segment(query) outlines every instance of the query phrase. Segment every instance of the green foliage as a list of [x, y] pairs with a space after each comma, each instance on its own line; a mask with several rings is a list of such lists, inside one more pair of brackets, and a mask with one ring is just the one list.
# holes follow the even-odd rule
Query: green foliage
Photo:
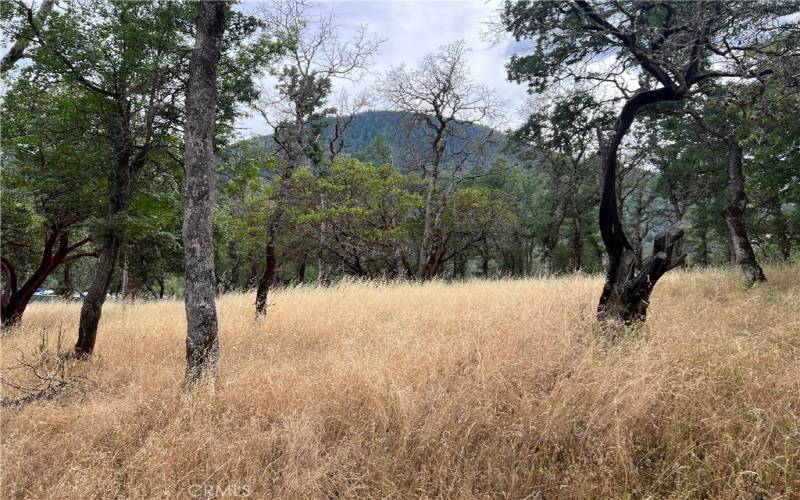
[[24, 78], [13, 83], [6, 94], [2, 104], [3, 128], [2, 140], [3, 192], [0, 201], [2, 205], [2, 241], [4, 257], [16, 263], [20, 271], [30, 269], [40, 257], [42, 243], [47, 231], [64, 232], [73, 236], [85, 232], [87, 220], [101, 211], [102, 205], [96, 194], [104, 189], [106, 180], [103, 173], [108, 152], [95, 144], [97, 131], [93, 118], [93, 101], [75, 96], [68, 85], [55, 82], [41, 89]]

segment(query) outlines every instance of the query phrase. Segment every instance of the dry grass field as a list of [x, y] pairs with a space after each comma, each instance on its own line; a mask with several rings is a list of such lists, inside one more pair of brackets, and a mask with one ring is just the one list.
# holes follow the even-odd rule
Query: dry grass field
[[[64, 372], [69, 385], [55, 398], [0, 409], [2, 428], [2, 498], [237, 498], [328, 498], [332, 497], [397, 498], [800, 498], [800, 266], [768, 267], [769, 283], [750, 292], [742, 291], [737, 271], [672, 272], [656, 287], [647, 325], [612, 344], [595, 331], [594, 310], [602, 280], [579, 276], [558, 279], [479, 281], [451, 284], [344, 283], [330, 288], [299, 287], [275, 292], [267, 323], [253, 322], [252, 295], [226, 295], [219, 300], [222, 360], [219, 384], [186, 393], [182, 389], [185, 324], [183, 304], [173, 301], [106, 305], [95, 356], [90, 362], [68, 361]], [[64, 347], [73, 344], [79, 310], [78, 304], [32, 304], [21, 329], [2, 338], [2, 379], [15, 384], [30, 383], [29, 369], [13, 368], [22, 356], [44, 373], [58, 363], [55, 353], [59, 328], [64, 331]], [[19, 396], [6, 384], [3, 397]]]

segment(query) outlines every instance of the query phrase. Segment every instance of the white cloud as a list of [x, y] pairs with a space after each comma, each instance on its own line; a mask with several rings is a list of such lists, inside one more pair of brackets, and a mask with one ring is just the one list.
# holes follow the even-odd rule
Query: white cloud
[[[474, 80], [493, 89], [506, 100], [507, 112], [512, 119], [518, 118], [515, 111], [523, 101], [526, 94], [525, 86], [507, 82], [505, 66], [509, 55], [518, 46], [510, 37], [494, 43], [486, 40], [484, 34], [499, 4], [499, 0], [484, 1], [480, 0], [431, 0], [425, 1], [399, 0], [337, 1], [314, 2], [313, 7], [323, 12], [333, 11], [337, 23], [343, 27], [365, 24], [369, 27], [369, 31], [385, 39], [371, 72], [355, 84], [350, 82], [335, 82], [335, 89], [370, 86], [376, 75], [384, 72], [391, 67], [404, 63], [414, 65], [426, 54], [436, 51], [439, 46], [461, 39], [465, 40], [471, 50], [469, 59], [471, 74]], [[239, 122], [245, 135], [268, 133], [267, 128], [259, 118], [252, 117]], [[246, 9], [254, 3], [249, 2], [242, 7]]]

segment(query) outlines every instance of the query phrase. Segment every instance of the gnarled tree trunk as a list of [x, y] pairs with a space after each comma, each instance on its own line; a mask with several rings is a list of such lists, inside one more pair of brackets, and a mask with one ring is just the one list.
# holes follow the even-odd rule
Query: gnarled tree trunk
[[629, 324], [645, 320], [651, 292], [659, 278], [668, 271], [679, 265], [686, 255], [674, 256], [673, 249], [676, 241], [683, 237], [683, 228], [679, 225], [673, 226], [656, 236], [652, 255], [643, 262], [639, 262], [623, 231], [617, 205], [616, 181], [617, 155], [620, 143], [630, 127], [638, 111], [645, 106], [657, 102], [681, 99], [682, 95], [673, 88], [666, 87], [639, 92], [627, 101], [616, 121], [613, 135], [606, 151], [600, 153], [602, 172], [601, 198], [599, 222], [602, 237], [609, 259], [607, 276], [598, 306], [598, 318], [602, 321], [619, 321]]
[[44, 247], [41, 261], [30, 277], [20, 287], [18, 281], [19, 277], [16, 268], [12, 262], [5, 257], [0, 257], [0, 264], [5, 275], [3, 282], [3, 295], [0, 304], [0, 320], [3, 330], [18, 325], [33, 295], [51, 273], [55, 271], [58, 266], [85, 256], [97, 256], [94, 252], [80, 253], [73, 253], [91, 240], [87, 238], [70, 245], [67, 234], [58, 229], [52, 229], [45, 237]]
[[744, 184], [742, 149], [737, 138], [733, 137], [729, 140], [728, 149], [728, 163], [730, 202], [723, 208], [722, 212], [726, 221], [730, 234], [734, 257], [736, 262], [741, 268], [744, 275], [744, 281], [745, 287], [749, 288], [757, 282], [766, 282], [766, 276], [758, 263], [748, 234], [745, 215], [747, 200]]
[[215, 306], [216, 286], [214, 271], [212, 220], [213, 193], [215, 181], [213, 139], [216, 116], [217, 84], [217, 68], [220, 57], [225, 20], [231, 4], [227, 1], [203, 1], [198, 4], [198, 15], [196, 23], [196, 38], [189, 69], [189, 81], [186, 102], [185, 148], [187, 182], [185, 196], [185, 211], [183, 231], [186, 282], [185, 305], [187, 317], [186, 360], [185, 382], [192, 385], [205, 376], [216, 378], [218, 371], [219, 348], [217, 315]]

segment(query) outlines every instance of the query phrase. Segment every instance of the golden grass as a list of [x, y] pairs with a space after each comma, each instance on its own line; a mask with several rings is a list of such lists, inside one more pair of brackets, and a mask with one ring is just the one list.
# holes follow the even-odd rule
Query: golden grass
[[[741, 290], [737, 271], [671, 272], [656, 288], [647, 325], [612, 346], [594, 331], [594, 308], [602, 281], [580, 275], [561, 279], [480, 281], [452, 284], [345, 283], [326, 289], [303, 287], [275, 292], [267, 323], [255, 324], [251, 295], [226, 295], [219, 300], [222, 360], [220, 383], [185, 394], [182, 388], [185, 324], [183, 305], [178, 302], [109, 303], [105, 308], [95, 358], [85, 363], [69, 361], [68, 374], [85, 376], [94, 383], [55, 400], [2, 409], [2, 498], [184, 498], [199, 494], [228, 498], [248, 494], [254, 498], [388, 497], [633, 498], [799, 498], [800, 490], [800, 266], [768, 268], [769, 283], [750, 292]], [[3, 367], [13, 365], [18, 352], [34, 353], [42, 331], [56, 332], [61, 324], [71, 346], [80, 307], [75, 304], [33, 304], [26, 313], [22, 330], [1, 339]], [[5, 370], [2, 377], [13, 380], [23, 375]]]

